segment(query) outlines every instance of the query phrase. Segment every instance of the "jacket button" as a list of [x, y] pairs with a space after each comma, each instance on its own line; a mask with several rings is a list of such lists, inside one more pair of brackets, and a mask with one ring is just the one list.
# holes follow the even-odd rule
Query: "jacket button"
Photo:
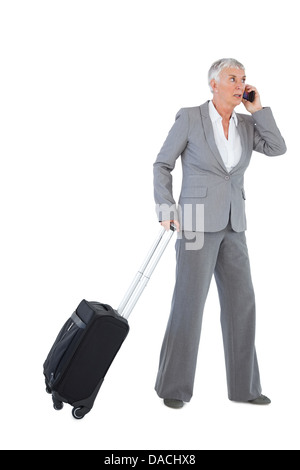
[[225, 176], [225, 180], [229, 180], [231, 178], [229, 176]]

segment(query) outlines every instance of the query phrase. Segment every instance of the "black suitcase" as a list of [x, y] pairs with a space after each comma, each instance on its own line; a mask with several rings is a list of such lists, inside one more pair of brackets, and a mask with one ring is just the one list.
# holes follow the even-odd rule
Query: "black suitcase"
[[47, 393], [51, 394], [54, 408], [58, 411], [62, 409], [65, 402], [73, 407], [72, 414], [75, 419], [81, 419], [92, 409], [93, 405], [107, 372], [129, 331], [128, 318], [136, 303], [147, 284], [176, 227], [172, 226], [168, 233], [162, 228], [147, 257], [140, 268], [117, 310], [113, 309], [110, 305], [92, 301], [82, 300], [72, 315], [63, 326], [52, 347], [44, 363], [43, 368]]

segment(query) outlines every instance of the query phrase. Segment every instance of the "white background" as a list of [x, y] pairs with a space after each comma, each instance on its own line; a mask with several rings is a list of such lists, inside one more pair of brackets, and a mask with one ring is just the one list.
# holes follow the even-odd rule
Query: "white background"
[[[299, 449], [300, 388], [299, 371], [299, 232], [297, 223], [299, 215], [299, 110], [299, 4], [295, 0], [238, 2], [230, 0], [201, 1], [191, 0], [30, 1], [0, 0], [1, 158], [1, 401], [1, 448], [6, 449], [95, 449], [113, 450], [138, 449], [177, 450]], [[174, 120], [175, 114], [181, 107], [200, 105], [211, 96], [207, 83], [207, 71], [212, 62], [221, 57], [235, 57], [245, 65], [248, 79], [260, 92], [263, 105], [271, 107], [288, 147], [288, 153], [274, 159], [255, 153], [246, 175], [248, 227], [247, 235], [257, 302], [257, 346], [264, 392], [274, 401], [270, 407], [262, 408], [228, 402], [217, 293], [213, 281], [206, 305], [193, 400], [180, 411], [167, 409], [154, 391], [159, 352], [168, 316], [174, 281], [174, 237], [130, 319], [131, 331], [109, 371], [92, 411], [83, 421], [73, 420], [69, 404], [60, 413], [53, 410], [50, 396], [45, 393], [42, 365], [61, 326], [83, 298], [109, 303], [116, 308], [159, 229], [155, 214], [152, 183], [152, 165]], [[174, 194], [180, 187], [180, 167], [179, 163], [174, 172]]]

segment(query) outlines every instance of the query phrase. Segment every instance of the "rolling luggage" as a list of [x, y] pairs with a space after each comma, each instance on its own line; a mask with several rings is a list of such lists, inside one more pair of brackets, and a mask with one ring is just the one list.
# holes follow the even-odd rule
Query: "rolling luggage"
[[159, 234], [119, 306], [117, 310], [113, 309], [110, 305], [99, 302], [82, 300], [70, 318], [66, 321], [58, 335], [43, 365], [43, 369], [46, 385], [46, 392], [52, 395], [53, 406], [57, 410], [61, 410], [66, 402], [73, 407], [72, 414], [75, 419], [81, 419], [92, 409], [95, 400], [109, 368], [129, 332], [128, 318], [147, 284], [158, 262], [166, 248], [175, 230], [173, 224], [170, 231], [166, 232], [164, 228], [160, 230]]

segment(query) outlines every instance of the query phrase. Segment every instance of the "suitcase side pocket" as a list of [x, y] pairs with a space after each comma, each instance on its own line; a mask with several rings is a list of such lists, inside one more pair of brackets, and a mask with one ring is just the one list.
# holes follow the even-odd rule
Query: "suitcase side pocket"
[[79, 327], [71, 317], [64, 325], [52, 347], [44, 364], [44, 374], [46, 378], [47, 385], [52, 389], [58, 379], [74, 353], [76, 349], [76, 345], [78, 344], [78, 339], [84, 331], [84, 329]]

